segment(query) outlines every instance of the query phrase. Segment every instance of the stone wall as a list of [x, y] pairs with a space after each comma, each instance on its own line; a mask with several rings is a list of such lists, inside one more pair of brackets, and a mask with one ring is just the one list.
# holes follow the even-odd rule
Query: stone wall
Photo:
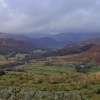
[[52, 93], [44, 91], [40, 91], [32, 88], [25, 88], [21, 89], [17, 87], [10, 87], [4, 90], [1, 90], [0, 93], [0, 100], [88, 100], [86, 99], [85, 99], [82, 97], [74, 93], [59, 92], [52, 92]]

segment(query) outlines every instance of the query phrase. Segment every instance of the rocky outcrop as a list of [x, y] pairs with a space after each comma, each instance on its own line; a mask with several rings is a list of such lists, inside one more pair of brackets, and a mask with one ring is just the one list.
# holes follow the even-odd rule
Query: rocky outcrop
[[54, 92], [50, 93], [50, 92], [41, 91], [31, 88], [25, 88], [21, 89], [17, 87], [10, 87], [10, 88], [3, 90], [0, 91], [0, 100], [87, 100], [82, 97], [74, 93], [59, 92]]

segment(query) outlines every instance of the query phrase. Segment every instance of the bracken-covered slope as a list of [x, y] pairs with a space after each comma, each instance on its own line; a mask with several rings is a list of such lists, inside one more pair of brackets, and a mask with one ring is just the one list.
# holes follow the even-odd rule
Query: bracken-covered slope
[[75, 57], [67, 58], [66, 60], [70, 62], [77, 62], [81, 61], [85, 59], [89, 59], [94, 62], [99, 63], [100, 63], [100, 45], [95, 45], [97, 46], [94, 46], [90, 49], [84, 53], [80, 55]]
[[17, 40], [26, 41], [30, 41], [30, 38], [24, 35], [17, 34], [13, 34], [1, 33], [0, 31], [0, 39], [5, 38]]
[[31, 52], [35, 49], [35, 45], [34, 47], [32, 43], [31, 45], [30, 41], [29, 43], [24, 41], [18, 41], [13, 39], [3, 38], [1, 39], [0, 40], [0, 54], [6, 54], [14, 52], [19, 53], [17, 52], [22, 53], [26, 53]]

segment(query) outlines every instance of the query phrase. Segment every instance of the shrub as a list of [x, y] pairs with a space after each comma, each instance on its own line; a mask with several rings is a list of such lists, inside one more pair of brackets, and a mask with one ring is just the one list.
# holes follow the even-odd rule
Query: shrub
[[43, 76], [36, 76], [34, 79], [35, 83], [41, 83], [45, 82], [45, 77]]
[[7, 74], [4, 72], [6, 71], [0, 70], [0, 71], [0, 76]]
[[71, 87], [69, 86], [65, 86], [64, 90], [65, 88], [65, 91], [70, 91], [71, 89]]
[[41, 88], [42, 91], [46, 91], [51, 89], [52, 88], [51, 84], [44, 84]]
[[50, 83], [55, 84], [59, 83], [61, 80], [58, 79], [60, 78], [56, 75], [52, 75], [50, 78]]
[[100, 94], [100, 88], [96, 88], [95, 90], [94, 88], [94, 93], [99, 94]]
[[81, 81], [83, 82], [81, 83], [83, 88], [87, 88], [88, 84], [88, 81], [87, 80], [83, 80], [85, 81]]

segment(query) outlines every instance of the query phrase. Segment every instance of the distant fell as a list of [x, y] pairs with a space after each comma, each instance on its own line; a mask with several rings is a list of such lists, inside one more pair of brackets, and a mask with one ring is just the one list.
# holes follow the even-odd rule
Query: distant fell
[[31, 52], [35, 49], [37, 48], [32, 44], [24, 41], [20, 41], [12, 39], [6, 38], [1, 38], [0, 41], [0, 54], [4, 54], [2, 55], [8, 54], [13, 52], [18, 53], [27, 53]]
[[51, 47], [56, 47], [60, 46], [60, 43], [57, 41], [49, 37], [42, 37], [44, 38], [36, 39], [35, 38], [34, 43], [39, 47], [44, 47], [42, 48], [46, 47], [50, 48]]
[[24, 35], [17, 34], [13, 34], [1, 33], [0, 31], [0, 39], [3, 38], [7, 38], [17, 40], [26, 41], [30, 41], [30, 38]]
[[86, 44], [84, 45], [89, 44], [100, 44], [100, 37], [96, 37], [96, 38], [89, 39], [82, 42], [80, 43], [82, 44]]

